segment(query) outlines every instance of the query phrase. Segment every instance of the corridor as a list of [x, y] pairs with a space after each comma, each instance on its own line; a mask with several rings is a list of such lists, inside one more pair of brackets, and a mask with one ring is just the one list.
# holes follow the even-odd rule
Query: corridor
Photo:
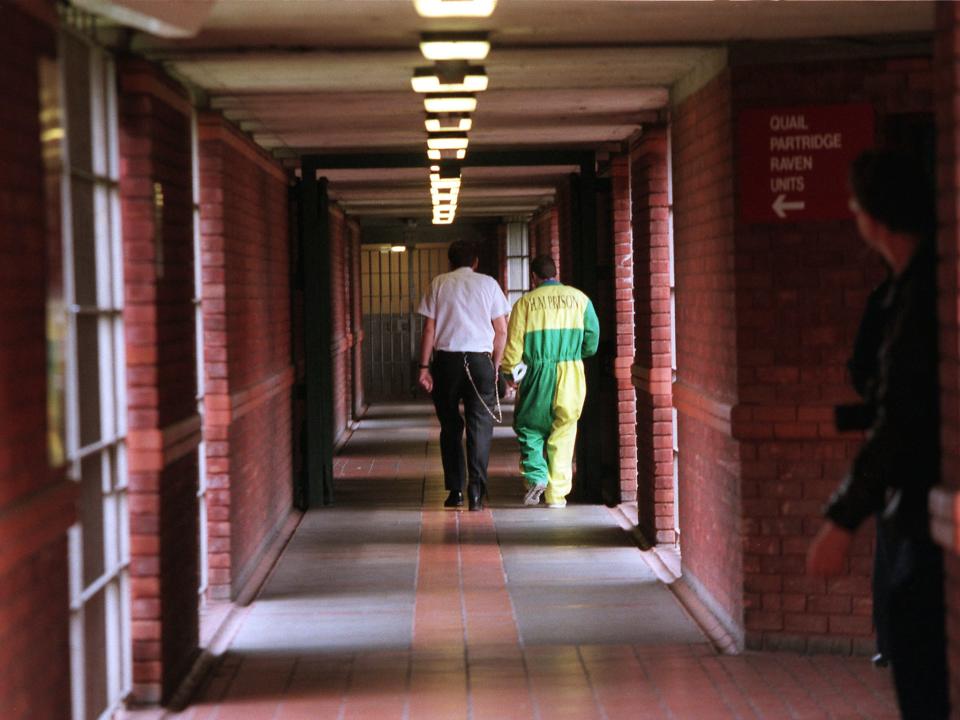
[[307, 513], [255, 602], [249, 607], [217, 669], [189, 708], [174, 716], [183, 720], [403, 719], [572, 719], [866, 718], [877, 720], [897, 717], [886, 673], [873, 671], [866, 658], [747, 652], [738, 656], [719, 656], [667, 587], [661, 583], [606, 507], [576, 504], [560, 511], [524, 507], [509, 417], [497, 431], [491, 465], [491, 510], [480, 513], [445, 511], [436, 421], [428, 404], [372, 406], [336, 460], [336, 505]]

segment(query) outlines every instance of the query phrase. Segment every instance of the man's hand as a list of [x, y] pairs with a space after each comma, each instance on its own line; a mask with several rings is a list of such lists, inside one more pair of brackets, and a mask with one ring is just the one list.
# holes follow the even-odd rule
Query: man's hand
[[814, 538], [808, 550], [806, 564], [808, 574], [819, 576], [833, 576], [841, 574], [853, 540], [853, 534], [827, 519]]
[[429, 369], [427, 368], [422, 368], [419, 370], [418, 385], [428, 393], [432, 393], [433, 383], [433, 379]]

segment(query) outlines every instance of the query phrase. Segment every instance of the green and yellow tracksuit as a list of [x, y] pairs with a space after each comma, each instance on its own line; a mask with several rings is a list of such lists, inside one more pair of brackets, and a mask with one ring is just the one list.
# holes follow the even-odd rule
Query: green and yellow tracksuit
[[572, 463], [577, 425], [586, 395], [585, 375], [582, 359], [596, 354], [599, 337], [598, 319], [590, 299], [579, 290], [550, 279], [515, 302], [510, 316], [507, 342], [500, 369], [509, 374], [521, 360], [528, 368], [519, 388], [513, 426], [519, 440], [521, 455], [521, 470], [528, 484], [547, 486], [544, 496], [547, 503], [562, 503], [572, 487]]

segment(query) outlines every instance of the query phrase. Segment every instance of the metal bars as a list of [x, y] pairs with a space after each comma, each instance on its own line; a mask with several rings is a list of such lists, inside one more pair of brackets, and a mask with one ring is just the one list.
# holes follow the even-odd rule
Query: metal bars
[[391, 252], [387, 246], [363, 246], [361, 250], [361, 286], [364, 329], [363, 365], [366, 394], [372, 402], [408, 400], [415, 396], [415, 369], [419, 359], [419, 343], [424, 319], [416, 312], [421, 298], [433, 277], [447, 269], [446, 245], [421, 245], [407, 248], [404, 252]]

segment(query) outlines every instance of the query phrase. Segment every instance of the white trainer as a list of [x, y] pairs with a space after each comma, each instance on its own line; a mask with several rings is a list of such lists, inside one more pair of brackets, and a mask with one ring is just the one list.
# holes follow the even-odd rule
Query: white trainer
[[546, 485], [530, 485], [524, 497], [523, 504], [530, 506], [539, 504], [542, 495], [546, 489]]
[[547, 503], [547, 508], [560, 509], [565, 508], [567, 504], [565, 500], [555, 502]]

